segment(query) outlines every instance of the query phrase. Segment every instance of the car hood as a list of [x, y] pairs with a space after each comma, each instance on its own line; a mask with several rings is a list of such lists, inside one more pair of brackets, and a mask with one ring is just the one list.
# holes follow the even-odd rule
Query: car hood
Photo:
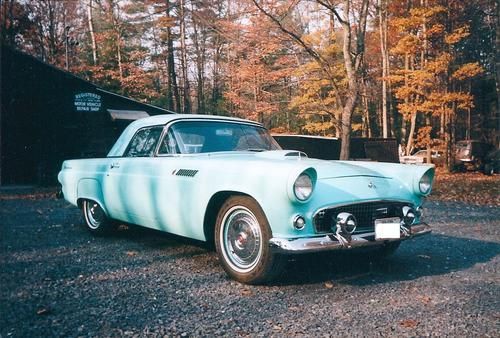
[[363, 161], [349, 161], [327, 160], [312, 159], [300, 151], [282, 150], [276, 151], [269, 151], [253, 153], [247, 152], [240, 152], [212, 153], [206, 155], [215, 160], [254, 162], [258, 162], [265, 167], [269, 166], [276, 168], [285, 166], [297, 169], [304, 170], [308, 168], [314, 168], [317, 174], [318, 180], [335, 178], [363, 176], [368, 177], [391, 178], [399, 175], [402, 169], [413, 171], [415, 168], [423, 166], [412, 166], [390, 163], [371, 162]]

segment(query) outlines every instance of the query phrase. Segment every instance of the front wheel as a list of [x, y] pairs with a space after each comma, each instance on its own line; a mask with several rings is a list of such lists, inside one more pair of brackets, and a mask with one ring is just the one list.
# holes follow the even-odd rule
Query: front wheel
[[94, 235], [106, 235], [113, 231], [115, 227], [112, 221], [107, 216], [105, 212], [97, 202], [90, 200], [84, 200], [82, 206], [82, 210], [87, 229]]
[[220, 209], [216, 223], [215, 239], [216, 249], [223, 267], [230, 277], [243, 283], [256, 284], [272, 280], [281, 272], [284, 264], [284, 259], [271, 251], [269, 244], [272, 234], [268, 222], [262, 210], [256, 201], [246, 196], [235, 196], [229, 198]]

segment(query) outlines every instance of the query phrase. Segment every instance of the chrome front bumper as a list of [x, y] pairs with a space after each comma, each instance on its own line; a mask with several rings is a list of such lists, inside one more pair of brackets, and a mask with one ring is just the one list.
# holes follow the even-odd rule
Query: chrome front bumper
[[429, 225], [423, 223], [416, 225], [412, 225], [410, 235], [402, 234], [400, 239], [380, 240], [373, 240], [374, 236], [374, 233], [366, 233], [357, 235], [353, 235], [350, 242], [345, 245], [329, 235], [318, 237], [313, 237], [292, 239], [272, 238], [270, 239], [269, 244], [272, 250], [277, 253], [291, 254], [296, 253], [303, 253], [335, 250], [350, 249], [362, 247], [379, 246], [391, 241], [401, 241], [431, 233], [431, 229]]

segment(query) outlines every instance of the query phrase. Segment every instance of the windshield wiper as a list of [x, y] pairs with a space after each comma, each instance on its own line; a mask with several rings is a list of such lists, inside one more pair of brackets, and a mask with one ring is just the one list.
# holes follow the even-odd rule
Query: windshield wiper
[[267, 151], [267, 149], [261, 148], [249, 148], [245, 150], [247, 151], [256, 152], [260, 152]]

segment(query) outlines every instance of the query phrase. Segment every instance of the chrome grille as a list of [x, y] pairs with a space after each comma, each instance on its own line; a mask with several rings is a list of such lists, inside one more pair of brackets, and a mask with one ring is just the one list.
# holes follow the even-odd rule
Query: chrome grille
[[184, 169], [179, 169], [176, 173], [177, 176], [193, 177], [197, 174], [198, 170]]
[[313, 221], [316, 233], [331, 233], [332, 231], [331, 227], [338, 214], [342, 212], [350, 213], [354, 215], [358, 225], [355, 232], [356, 233], [374, 232], [374, 219], [394, 217], [402, 217], [402, 208], [407, 205], [411, 207], [411, 204], [402, 202], [377, 201], [375, 202], [371, 202], [347, 205], [338, 207], [327, 208], [323, 209], [316, 213]]

